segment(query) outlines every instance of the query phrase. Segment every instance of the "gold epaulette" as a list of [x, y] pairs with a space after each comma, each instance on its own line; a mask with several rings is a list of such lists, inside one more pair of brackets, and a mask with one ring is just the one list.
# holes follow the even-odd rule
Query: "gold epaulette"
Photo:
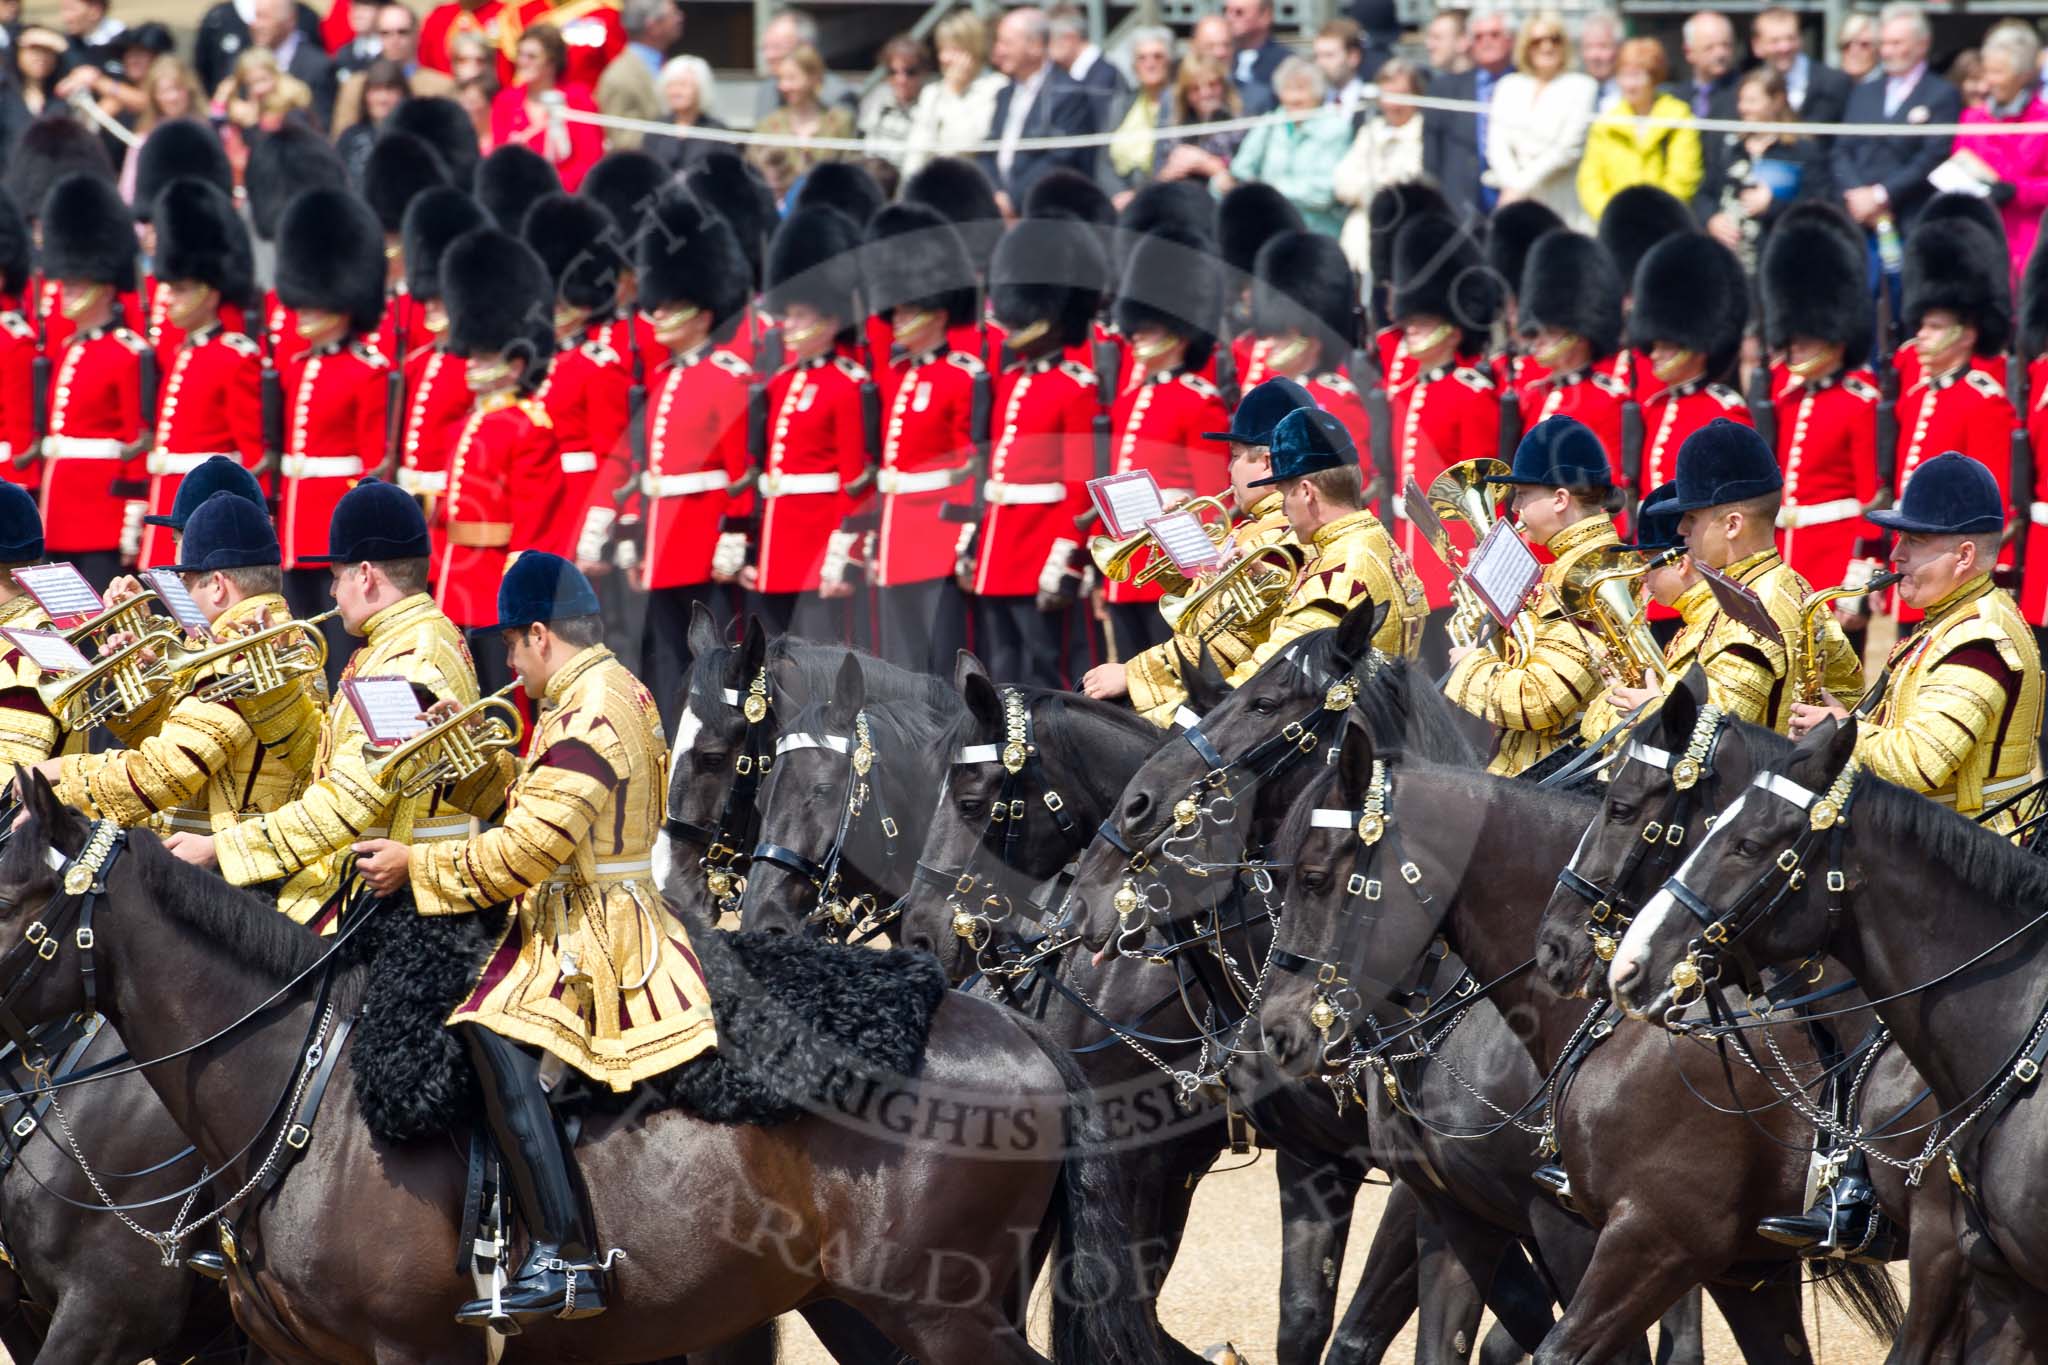
[[1605, 372], [1594, 370], [1589, 377], [1592, 384], [1603, 391], [1617, 397], [1626, 397], [1629, 389], [1622, 381]]
[[390, 362], [377, 347], [373, 341], [366, 339], [359, 339], [350, 346], [350, 353], [370, 367], [380, 369], [389, 368]]
[[753, 376], [752, 371], [748, 364], [730, 351], [719, 349], [711, 352], [709, 357], [710, 363], [739, 379], [750, 381]]
[[1093, 388], [1098, 383], [1098, 376], [1092, 371], [1075, 361], [1068, 359], [1061, 362], [1057, 367], [1057, 372], [1062, 373], [1083, 387]]
[[578, 349], [588, 358], [599, 365], [608, 366], [616, 366], [622, 363], [621, 354], [604, 341], [594, 338], [590, 338], [581, 343]]
[[1349, 397], [1357, 397], [1357, 389], [1350, 379], [1335, 370], [1315, 376], [1315, 382], [1340, 396]]
[[1971, 366], [1965, 373], [1966, 382], [1987, 398], [2002, 399], [2006, 396], [2002, 387], [1989, 375]]
[[1746, 411], [1746, 406], [1741, 396], [1725, 386], [1717, 383], [1708, 383], [1702, 391], [1716, 400], [1724, 409], [1732, 411]]
[[1854, 376], [1845, 377], [1841, 386], [1848, 393], [1859, 400], [1868, 403], [1876, 403], [1881, 396], [1880, 392], [1873, 384]]
[[22, 313], [15, 310], [0, 311], [0, 327], [18, 340], [34, 340], [35, 330]]
[[948, 352], [945, 358], [947, 362], [969, 374], [977, 376], [985, 372], [985, 368], [978, 358], [968, 353], [956, 350]]
[[868, 371], [857, 362], [845, 356], [836, 355], [832, 358], [834, 366], [842, 373], [857, 382], [865, 382], [868, 378]]
[[533, 398], [520, 399], [517, 406], [538, 428], [552, 429], [552, 420], [544, 404]]
[[1198, 374], [1190, 373], [1182, 373], [1176, 377], [1180, 383], [1198, 395], [1206, 399], [1218, 397], [1220, 392], [1215, 385]]
[[126, 327], [116, 327], [111, 330], [110, 334], [130, 350], [139, 355], [148, 351], [148, 343], [144, 338]]
[[1498, 388], [1492, 375], [1473, 367], [1465, 366], [1456, 366], [1452, 373], [1452, 377], [1474, 391], [1485, 392]]
[[256, 342], [244, 333], [224, 329], [218, 335], [217, 340], [233, 352], [246, 358], [260, 358], [261, 349]]

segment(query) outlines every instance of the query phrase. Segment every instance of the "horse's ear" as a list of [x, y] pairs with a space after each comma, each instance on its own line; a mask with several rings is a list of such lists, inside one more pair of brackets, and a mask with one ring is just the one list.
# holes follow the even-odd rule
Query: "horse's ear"
[[708, 655], [723, 647], [726, 643], [707, 605], [701, 601], [692, 603], [691, 616], [686, 636], [690, 653], [693, 658]]
[[842, 731], [850, 727], [856, 714], [866, 705], [865, 684], [858, 655], [849, 649], [843, 658], [834, 687], [834, 693], [827, 705], [825, 713], [828, 724], [835, 730]]
[[969, 680], [977, 676], [986, 681], [989, 677], [986, 667], [976, 654], [966, 649], [961, 649], [957, 653], [953, 678], [955, 689], [965, 696], [967, 692]]
[[1353, 663], [1365, 657], [1383, 625], [1390, 607], [1389, 603], [1368, 598], [1349, 610], [1335, 628], [1337, 632], [1337, 653], [1343, 660]]
[[52, 785], [40, 772], [32, 768], [16, 768], [16, 783], [23, 805], [48, 838], [59, 827], [62, 804], [56, 796]]
[[1337, 765], [1339, 788], [1348, 807], [1362, 805], [1370, 789], [1375, 752], [1369, 726], [1353, 715], [1347, 718], [1340, 738]]
[[1830, 719], [1807, 733], [1795, 747], [1793, 757], [1787, 766], [1787, 772], [1800, 778], [1812, 790], [1819, 791], [1830, 785], [1853, 757], [1858, 729], [1856, 717], [1851, 716], [1838, 720]]
[[[1003, 703], [999, 690], [985, 672], [979, 671], [968, 672], [963, 669], [964, 679], [961, 690], [967, 709], [976, 721], [980, 733], [1001, 735], [1003, 727]], [[972, 655], [962, 650], [962, 662], [972, 659]]]
[[1688, 742], [1697, 725], [1699, 713], [1706, 700], [1707, 682], [1703, 669], [1695, 662], [1688, 669], [1679, 682], [1662, 701], [1660, 713], [1661, 732], [1668, 748], [1677, 753]]
[[1230, 686], [1217, 660], [1206, 644], [1199, 648], [1197, 660], [1191, 669], [1184, 667], [1182, 672], [1189, 708], [1199, 715], [1205, 715], [1223, 700], [1230, 692]]
[[758, 617], [750, 615], [746, 621], [738, 648], [734, 651], [727, 681], [729, 686], [737, 690], [747, 687], [760, 670], [767, 646], [767, 633]]

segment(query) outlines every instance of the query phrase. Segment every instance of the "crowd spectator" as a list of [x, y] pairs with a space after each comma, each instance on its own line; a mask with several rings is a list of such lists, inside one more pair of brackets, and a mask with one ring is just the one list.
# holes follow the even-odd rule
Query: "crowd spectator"
[[[822, 138], [845, 139], [856, 135], [853, 114], [842, 105], [825, 103], [826, 70], [816, 48], [801, 45], [783, 58], [774, 74], [781, 103], [756, 125], [757, 132], [807, 140]], [[780, 199], [810, 167], [821, 161], [844, 159], [846, 153], [828, 148], [755, 145], [748, 152]]]
[[1428, 78], [1460, 74], [1471, 69], [1470, 46], [1463, 9], [1449, 8], [1438, 10], [1424, 27], [1423, 38]]
[[492, 123], [492, 113], [500, 88], [493, 72], [486, 70], [458, 81], [455, 98], [469, 118], [477, 139], [480, 154], [486, 155], [496, 147]]
[[249, 26], [253, 43], [272, 54], [280, 73], [302, 84], [309, 93], [312, 116], [317, 127], [324, 129], [330, 125], [337, 93], [332, 63], [315, 38], [310, 37], [298, 28], [294, 0], [254, 0]]
[[1231, 76], [1247, 114], [1264, 113], [1276, 107], [1277, 98], [1273, 79], [1281, 64], [1290, 54], [1288, 48], [1273, 36], [1274, 13], [1273, 0], [1225, 0], [1223, 11], [1232, 39]]
[[1781, 76], [1790, 108], [1798, 114], [1803, 122], [1814, 124], [1840, 123], [1852, 84], [1849, 76], [1812, 59], [1804, 50], [1799, 14], [1787, 8], [1770, 8], [1762, 11], [1753, 19], [1751, 45], [1754, 56]]
[[1232, 66], [1233, 50], [1230, 26], [1221, 14], [1211, 14], [1198, 19], [1190, 31], [1189, 48], [1223, 68], [1227, 78]]
[[[1425, 171], [1438, 185], [1451, 205], [1460, 211], [1491, 212], [1498, 193], [1485, 182], [1485, 151], [1489, 135], [1488, 114], [1440, 110], [1424, 124]], [[1471, 70], [1439, 77], [1428, 90], [1431, 96], [1490, 105], [1499, 82], [1511, 71], [1515, 28], [1505, 13], [1478, 10], [1467, 22]]]
[[40, 116], [54, 94], [59, 70], [67, 45], [63, 35], [40, 25], [31, 25], [21, 31], [15, 44], [15, 78], [21, 100], [31, 118]]
[[1094, 105], [1093, 120], [1096, 128], [1108, 128], [1122, 108], [1129, 87], [1121, 72], [1106, 59], [1099, 46], [1090, 41], [1086, 16], [1072, 4], [1063, 4], [1053, 8], [1048, 17], [1050, 33], [1048, 51], [1050, 60], [1089, 93]]
[[[2048, 135], [2040, 132], [2001, 135], [1968, 131], [1954, 138], [1953, 158], [1989, 185], [1989, 198], [1998, 207], [2012, 261], [2012, 276], [2016, 292], [2038, 235], [2041, 214], [2048, 209]], [[2048, 104], [2041, 99], [2038, 82], [2041, 43], [2030, 27], [2011, 21], [1995, 25], [1980, 46], [1987, 92], [1984, 102], [1963, 109], [1959, 122], [1973, 127], [2012, 123], [2048, 123]]]
[[1347, 11], [1350, 20], [1357, 26], [1360, 61], [1356, 76], [1363, 82], [1375, 82], [1380, 69], [1395, 56], [1395, 50], [1402, 37], [1402, 29], [1394, 0], [1353, 0]]
[[916, 103], [929, 73], [924, 44], [906, 32], [889, 40], [880, 53], [885, 75], [861, 102], [855, 126], [869, 146], [871, 155], [900, 166], [908, 156]]
[[[203, 89], [212, 90], [231, 75], [234, 60], [252, 40], [245, 10], [250, 0], [218, 0], [202, 16], [196, 32], [192, 64]], [[301, 32], [317, 38], [320, 27], [319, 17], [305, 4], [295, 6], [295, 20]]]
[[112, 73], [119, 70], [119, 51], [115, 43], [127, 26], [112, 15], [107, 0], [58, 0], [58, 25], [66, 38], [66, 50], [61, 65], [65, 74], [82, 63], [98, 66]]
[[1339, 110], [1326, 104], [1327, 85], [1317, 66], [1302, 57], [1288, 57], [1274, 73], [1272, 83], [1279, 110], [1287, 116], [1251, 128], [1222, 176], [1212, 179], [1211, 188], [1224, 193], [1240, 182], [1260, 181], [1277, 190], [1299, 210], [1308, 229], [1336, 236], [1341, 229], [1343, 213], [1334, 196], [1334, 173], [1352, 141], [1351, 121]]
[[1049, 58], [1050, 25], [1045, 12], [1028, 5], [1009, 11], [997, 24], [993, 63], [1009, 80], [997, 96], [985, 138], [998, 144], [996, 152], [982, 154], [982, 164], [1010, 212], [1021, 206], [1033, 182], [1055, 166], [1067, 165], [1092, 178], [1096, 159], [1093, 147], [1029, 149], [1018, 146], [1022, 139], [1083, 135], [1096, 131], [1095, 106], [1089, 95]]
[[405, 71], [396, 61], [380, 58], [356, 78], [360, 81], [358, 117], [336, 137], [336, 145], [353, 184], [360, 187], [371, 149], [384, 122], [409, 93]]
[[[419, 62], [417, 51], [418, 25], [412, 10], [405, 4], [388, 0], [376, 8], [373, 31], [380, 45], [383, 58], [396, 64], [404, 77], [408, 93], [417, 96], [446, 96], [454, 93], [455, 81], [446, 73], [434, 70]], [[335, 100], [333, 126], [338, 134], [361, 119], [364, 94], [364, 75], [359, 73], [346, 78], [340, 85]]]
[[1735, 115], [1735, 33], [1727, 17], [1715, 11], [1699, 11], [1688, 18], [1682, 27], [1682, 54], [1689, 70], [1689, 79], [1675, 86], [1674, 91], [1690, 108], [1695, 119], [1733, 119]]
[[[764, 78], [757, 91], [755, 115], [757, 124], [783, 102], [776, 77], [786, 58], [801, 47], [808, 47], [816, 54], [824, 51], [816, 18], [801, 10], [785, 8], [775, 12], [762, 28], [757, 40], [757, 70]], [[827, 71], [819, 102], [829, 106], [844, 106], [849, 112], [856, 106], [857, 92], [837, 75]]]
[[464, 31], [449, 37], [447, 43], [447, 72], [458, 85], [477, 76], [489, 74], [495, 86], [502, 87], [505, 83], [505, 76], [497, 70], [496, 53], [480, 32]]
[[[166, 54], [153, 60], [139, 84], [144, 103], [133, 130], [144, 140], [162, 122], [180, 118], [203, 119], [207, 114], [206, 98], [191, 67], [174, 54]], [[140, 142], [124, 148], [118, 184], [123, 200], [132, 203], [134, 198]]]
[[[1760, 132], [1745, 133], [1729, 131], [1703, 135], [1704, 172], [1692, 206], [1709, 235], [1736, 252], [1753, 273], [1768, 233], [1785, 206], [1800, 199], [1833, 197], [1825, 149], [1815, 138]], [[1750, 69], [1737, 84], [1737, 115], [1745, 123], [1770, 124], [1800, 121], [1790, 106], [1783, 76], [1769, 63]]]
[[1164, 27], [1139, 28], [1132, 36], [1129, 49], [1136, 85], [1114, 127], [1118, 138], [1107, 147], [1107, 174], [1113, 183], [1113, 196], [1131, 193], [1150, 180], [1156, 163], [1157, 131], [1172, 124], [1173, 34]]
[[309, 123], [313, 116], [311, 92], [304, 82], [284, 71], [271, 50], [262, 46], [244, 49], [230, 77], [211, 99], [211, 113], [222, 125], [223, 138], [233, 137], [244, 155], [267, 132], [273, 131], [291, 119]]
[[338, 84], [353, 75], [367, 70], [370, 64], [384, 55], [375, 31], [379, 0], [337, 0], [321, 28], [322, 42], [332, 61]]
[[602, 132], [592, 124], [566, 121], [558, 128], [549, 119], [548, 96], [559, 95], [568, 109], [595, 113], [596, 105], [587, 87], [564, 80], [568, 55], [560, 30], [548, 22], [528, 26], [519, 38], [514, 55], [515, 85], [498, 93], [491, 106], [491, 143], [495, 147], [519, 142], [539, 154], [555, 168], [565, 191], [574, 193], [591, 166], [603, 156]]
[[1177, 73], [1172, 102], [1172, 126], [1189, 130], [1158, 142], [1154, 180], [1196, 179], [1208, 185], [1229, 172], [1229, 164], [1247, 137], [1245, 130], [1224, 128], [1194, 132], [1206, 124], [1228, 123], [1243, 116], [1239, 94], [1228, 76], [1228, 68], [1204, 55], [1191, 52], [1183, 58]]
[[[662, 120], [669, 111], [656, 82], [669, 53], [682, 37], [685, 22], [675, 0], [625, 0], [619, 15], [627, 37], [625, 47], [603, 68], [593, 92], [598, 108], [608, 115], [650, 121]], [[644, 135], [630, 129], [608, 130], [608, 145], [615, 150], [642, 147]]]
[[1959, 101], [1965, 109], [1984, 104], [1990, 88], [1984, 74], [1984, 64], [1982, 56], [1976, 48], [1969, 48], [1956, 53], [1943, 75], [1946, 80], [1957, 89]]
[[1692, 200], [1702, 177], [1702, 156], [1698, 131], [1684, 124], [1693, 116], [1685, 98], [1658, 89], [1668, 77], [1668, 62], [1661, 44], [1652, 38], [1632, 38], [1623, 43], [1617, 58], [1620, 99], [1595, 119], [1587, 135], [1585, 152], [1578, 169], [1577, 186], [1585, 218], [1596, 224], [1613, 194], [1630, 185], [1649, 184], [1662, 188], [1684, 203]]
[[[1879, 12], [1878, 37], [1882, 76], [1858, 84], [1851, 91], [1843, 121], [1854, 124], [1951, 124], [1959, 121], [1961, 109], [1957, 90], [1927, 67], [1931, 36], [1923, 10], [1918, 5], [1894, 3]], [[1831, 174], [1853, 219], [1871, 230], [1888, 216], [1903, 235], [1933, 192], [1927, 176], [1949, 156], [1947, 142], [1939, 137], [1835, 136], [1829, 149]]]
[[1845, 17], [1838, 34], [1836, 67], [1854, 83], [1859, 83], [1870, 77], [1877, 69], [1877, 22], [1871, 14], [1855, 10]]
[[1339, 16], [1325, 23], [1315, 37], [1312, 48], [1313, 58], [1329, 90], [1328, 101], [1348, 118], [1356, 116], [1364, 101], [1368, 79], [1360, 74], [1366, 62], [1362, 31], [1355, 20]]
[[1485, 154], [1488, 182], [1497, 192], [1501, 203], [1533, 198], [1552, 208], [1568, 224], [1585, 227], [1585, 216], [1580, 212], [1575, 177], [1595, 107], [1595, 83], [1589, 75], [1569, 70], [1569, 55], [1563, 21], [1553, 12], [1528, 19], [1515, 47], [1515, 69], [1503, 76], [1493, 96]]
[[492, 63], [494, 77], [501, 86], [512, 79], [512, 64], [495, 50], [494, 40], [501, 4], [491, 0], [447, 0], [429, 11], [422, 25], [419, 42], [419, 59], [428, 67], [446, 72], [460, 84], [466, 75], [455, 63], [455, 47], [458, 38], [475, 38], [482, 44], [485, 57]]
[[1416, 180], [1423, 174], [1422, 130], [1424, 115], [1420, 109], [1397, 98], [1400, 93], [1421, 94], [1424, 88], [1420, 70], [1397, 58], [1383, 65], [1376, 78], [1382, 96], [1377, 109], [1366, 118], [1332, 176], [1336, 200], [1349, 208], [1338, 238], [1347, 258], [1362, 275], [1370, 272], [1370, 201], [1382, 186]]
[[[708, 111], [716, 104], [716, 87], [712, 69], [704, 59], [690, 54], [670, 58], [660, 73], [659, 85], [670, 122], [680, 128], [726, 129], [726, 125]], [[643, 148], [663, 164], [679, 173], [692, 169], [713, 152], [732, 152], [730, 145], [699, 138], [662, 136], [646, 138]]]
[[1615, 78], [1618, 50], [1624, 35], [1620, 18], [1613, 11], [1595, 10], [1581, 17], [1578, 40], [1579, 68], [1595, 82], [1593, 113], [1606, 108], [1619, 94]]
[[954, 155], [985, 138], [989, 133], [998, 95], [1006, 83], [1003, 75], [988, 69], [989, 36], [985, 23], [970, 9], [960, 9], [942, 19], [933, 30], [940, 77], [923, 85], [913, 112], [910, 149], [902, 168], [906, 175], [913, 174], [934, 157]]

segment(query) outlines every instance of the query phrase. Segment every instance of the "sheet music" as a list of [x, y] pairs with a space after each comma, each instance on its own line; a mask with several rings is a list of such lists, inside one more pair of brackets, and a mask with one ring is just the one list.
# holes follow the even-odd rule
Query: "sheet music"
[[428, 727], [420, 717], [422, 707], [411, 683], [402, 677], [353, 678], [344, 683], [344, 692], [360, 718], [369, 741], [380, 746], [397, 745]]
[[53, 620], [88, 617], [98, 614], [104, 607], [102, 599], [76, 568], [67, 561], [43, 565], [24, 566], [13, 571], [16, 582], [29, 593]]
[[62, 675], [82, 671], [90, 666], [90, 660], [60, 633], [26, 629], [0, 628], [1, 633], [45, 672]]
[[1695, 569], [1707, 583], [1721, 610], [1732, 619], [1763, 639], [1773, 643], [1783, 644], [1784, 633], [1753, 590], [1723, 573], [1695, 560]]
[[1185, 576], [1192, 578], [1216, 570], [1222, 563], [1221, 550], [1209, 537], [1200, 518], [1192, 511], [1179, 511], [1155, 517], [1144, 523], [1177, 569]]
[[1473, 553], [1467, 571], [1468, 579], [1483, 603], [1504, 628], [1509, 625], [1541, 578], [1542, 567], [1531, 550], [1514, 531], [1510, 523], [1501, 520], [1495, 524]]
[[151, 585], [173, 617], [187, 632], [202, 638], [211, 639], [208, 620], [176, 572], [162, 568], [153, 568], [146, 572]]
[[1087, 488], [1100, 516], [1111, 535], [1120, 539], [1133, 534], [1163, 512], [1163, 501], [1156, 481], [1150, 471], [1135, 471], [1131, 473], [1099, 477], [1088, 481]]

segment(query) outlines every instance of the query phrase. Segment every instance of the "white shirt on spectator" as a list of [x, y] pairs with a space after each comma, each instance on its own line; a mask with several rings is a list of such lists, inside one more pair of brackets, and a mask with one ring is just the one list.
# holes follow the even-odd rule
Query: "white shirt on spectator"
[[1012, 169], [1025, 122], [1045, 82], [1050, 63], [1043, 64], [1029, 77], [1022, 82], [1012, 82], [1012, 92], [1005, 123], [1000, 136], [997, 165], [1002, 176], [1007, 179]]
[[1493, 97], [1486, 146], [1487, 179], [1495, 188], [1546, 203], [1570, 226], [1583, 232], [1589, 226], [1577, 193], [1576, 174], [1593, 114], [1597, 83], [1584, 73], [1564, 72], [1541, 84], [1527, 73], [1511, 72], [1501, 78]]
[[1886, 76], [1885, 101], [1885, 117], [1892, 117], [1924, 76], [1927, 69], [1926, 63], [1922, 61], [1902, 76]]
[[942, 79], [933, 79], [924, 86], [912, 111], [907, 155], [902, 165], [905, 176], [912, 175], [935, 157], [958, 154], [959, 149], [982, 142], [990, 132], [997, 96], [1006, 84], [1004, 76], [986, 69], [972, 79], [965, 90], [955, 95]]
[[1339, 235], [1340, 244], [1352, 266], [1363, 275], [1370, 271], [1370, 224], [1368, 207], [1373, 194], [1382, 186], [1420, 179], [1423, 173], [1422, 129], [1424, 115], [1419, 113], [1398, 127], [1387, 123], [1383, 116], [1374, 115], [1361, 127], [1333, 173], [1332, 184], [1336, 201], [1351, 207]]
[[1066, 73], [1077, 82], [1083, 80], [1103, 54], [1100, 47], [1092, 43], [1086, 44]]
[[1785, 76], [1784, 80], [1788, 102], [1796, 113], [1802, 109], [1810, 81], [1811, 59], [1803, 52], [1796, 56], [1792, 69]]

